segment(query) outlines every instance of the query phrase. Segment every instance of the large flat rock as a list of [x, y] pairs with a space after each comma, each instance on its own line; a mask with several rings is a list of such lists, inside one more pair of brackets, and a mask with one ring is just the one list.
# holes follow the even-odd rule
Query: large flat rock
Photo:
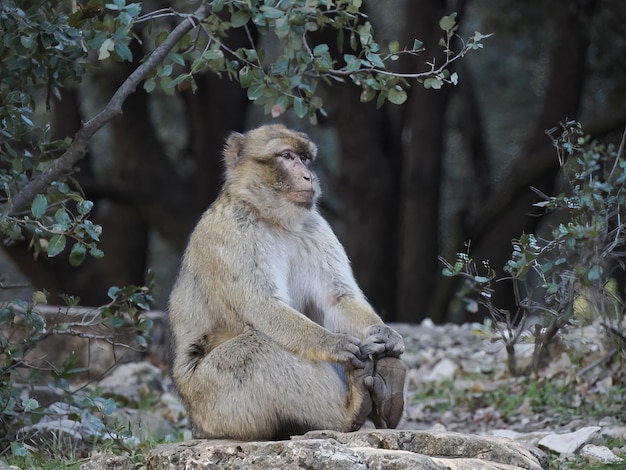
[[356, 469], [414, 469], [437, 470], [451, 469], [464, 470], [511, 470], [515, 469], [538, 470], [547, 469], [547, 460], [544, 453], [534, 447], [528, 447], [506, 438], [478, 436], [447, 432], [388, 430], [349, 432], [314, 431], [287, 441], [257, 442], [245, 442], [221, 440], [194, 440], [181, 443], [163, 444], [153, 449], [148, 458], [148, 470], [203, 469], [265, 469], [322, 468], [331, 470]]

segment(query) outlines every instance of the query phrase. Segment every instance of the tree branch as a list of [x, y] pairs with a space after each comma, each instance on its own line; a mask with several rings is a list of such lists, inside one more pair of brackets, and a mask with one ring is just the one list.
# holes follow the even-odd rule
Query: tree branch
[[24, 208], [32, 202], [36, 195], [45, 190], [52, 182], [61, 178], [64, 173], [69, 172], [72, 168], [86, 153], [88, 144], [95, 133], [114, 117], [122, 113], [122, 106], [124, 102], [135, 90], [137, 86], [151, 70], [155, 68], [168, 54], [182, 37], [206, 18], [211, 11], [208, 0], [204, 0], [194, 13], [186, 16], [157, 48], [150, 54], [145, 62], [135, 69], [116, 91], [106, 106], [94, 117], [81, 126], [67, 150], [57, 159], [50, 164], [49, 168], [30, 182], [0, 207], [0, 213], [11, 214]]

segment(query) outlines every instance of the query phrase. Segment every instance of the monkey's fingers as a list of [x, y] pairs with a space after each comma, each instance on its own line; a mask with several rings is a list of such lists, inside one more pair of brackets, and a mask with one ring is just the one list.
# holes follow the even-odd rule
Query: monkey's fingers
[[350, 364], [353, 368], [358, 369], [363, 369], [367, 363], [360, 358], [360, 357], [355, 356], [350, 360]]
[[332, 349], [332, 358], [337, 362], [345, 364], [349, 364], [356, 368], [363, 368], [365, 364], [361, 358], [361, 352], [360, 341], [358, 338], [343, 334], [337, 334], [333, 336], [335, 343]]
[[361, 345], [361, 357], [365, 358], [371, 355], [374, 356], [383, 353], [385, 350], [385, 344], [380, 342], [366, 342]]
[[398, 342], [387, 342], [385, 346], [385, 350], [384, 351], [386, 356], [394, 357], [398, 357], [404, 353], [405, 347], [403, 341]]

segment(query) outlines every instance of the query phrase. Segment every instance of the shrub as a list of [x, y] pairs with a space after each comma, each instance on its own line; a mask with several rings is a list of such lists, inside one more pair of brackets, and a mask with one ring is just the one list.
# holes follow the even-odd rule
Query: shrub
[[[527, 375], [543, 367], [549, 359], [551, 347], [555, 346], [561, 329], [566, 325], [574, 325], [597, 318], [606, 332], [606, 338], [611, 344], [609, 358], [626, 351], [626, 336], [624, 332], [625, 305], [622, 292], [617, 292], [615, 278], [620, 279], [623, 288], [626, 235], [626, 159], [624, 155], [624, 137], [619, 148], [594, 141], [584, 135], [580, 123], [569, 121], [560, 125], [560, 133], [553, 140], [562, 173], [563, 191], [556, 196], [549, 196], [535, 190], [542, 200], [534, 205], [557, 215], [561, 222], [553, 228], [551, 236], [544, 237], [534, 234], [524, 234], [512, 242], [513, 252], [504, 269], [509, 275], [503, 279], [512, 282], [517, 308], [514, 312], [496, 307], [491, 300], [497, 273], [486, 261], [479, 265], [471, 259], [469, 253], [459, 253], [454, 264], [444, 260], [443, 275], [462, 277], [464, 300], [472, 312], [482, 307], [488, 312], [507, 351], [510, 375]], [[534, 354], [530, 364], [520, 368], [515, 353], [515, 347], [529, 330], [534, 339]], [[552, 136], [559, 131], [556, 127], [547, 133]]]

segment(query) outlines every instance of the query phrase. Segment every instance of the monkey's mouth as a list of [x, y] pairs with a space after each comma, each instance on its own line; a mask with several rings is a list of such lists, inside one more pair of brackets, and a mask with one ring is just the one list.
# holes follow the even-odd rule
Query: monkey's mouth
[[301, 206], [309, 208], [312, 206], [315, 195], [315, 190], [296, 190], [294, 191], [290, 191], [289, 196], [289, 200], [295, 204]]

